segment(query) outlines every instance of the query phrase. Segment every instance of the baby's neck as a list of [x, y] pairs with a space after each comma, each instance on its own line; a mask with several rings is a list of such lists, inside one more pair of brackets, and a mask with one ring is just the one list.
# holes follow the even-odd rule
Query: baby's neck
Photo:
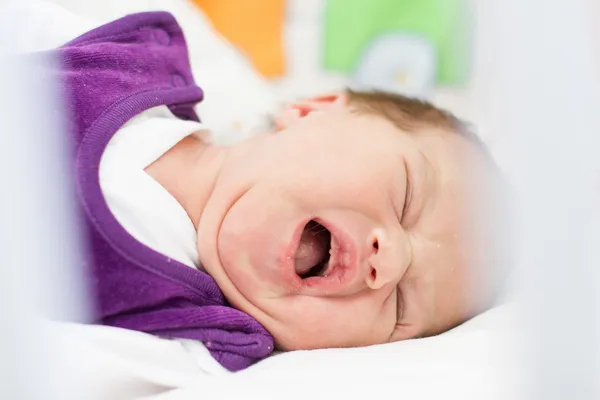
[[224, 149], [213, 146], [201, 139], [198, 135], [192, 134], [183, 139], [144, 170], [169, 192], [184, 209], [197, 230], [202, 212], [209, 198], [224, 159]]

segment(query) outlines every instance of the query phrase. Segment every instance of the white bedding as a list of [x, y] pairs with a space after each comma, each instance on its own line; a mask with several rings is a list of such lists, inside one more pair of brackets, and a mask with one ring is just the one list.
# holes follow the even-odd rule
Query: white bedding
[[[197, 342], [165, 340], [141, 333], [107, 327], [57, 323], [48, 323], [48, 332], [54, 336], [65, 362], [84, 367], [90, 398], [107, 399], [168, 399], [253, 398], [270, 399], [370, 397], [415, 399], [452, 398], [469, 399], [514, 399], [515, 377], [520, 372], [514, 369], [514, 311], [512, 305], [504, 305], [491, 310], [453, 330], [437, 337], [356, 349], [335, 349], [278, 354], [237, 374], [230, 374], [214, 361], [203, 346]], [[235, 135], [238, 131], [256, 123], [256, 116], [273, 108], [276, 103], [267, 87], [240, 56], [213, 32], [203, 15], [184, 0], [160, 1], [126, 0], [83, 1], [79, 0], [53, 0], [75, 14], [69, 14], [49, 6], [24, 8], [38, 23], [28, 25], [28, 29], [38, 29], [29, 37], [32, 47], [50, 47], [70, 38], [75, 33], [131, 12], [154, 9], [164, 9], [173, 13], [182, 25], [187, 36], [193, 65], [198, 83], [206, 89], [208, 100], [199, 107], [204, 122], [218, 130]], [[55, 42], [42, 32], [45, 28], [55, 30]]]
[[514, 357], [515, 339], [511, 332], [515, 325], [513, 305], [505, 305], [489, 311], [451, 331], [435, 337], [364, 348], [303, 351], [279, 354], [236, 374], [230, 374], [213, 361], [205, 349], [188, 341], [175, 341], [160, 339], [142, 333], [107, 327], [52, 323], [51, 330], [57, 334], [63, 357], [75, 364], [85, 366], [87, 373], [85, 383], [98, 399], [123, 399], [142, 398], [150, 400], [177, 399], [227, 399], [231, 398], [292, 399], [363, 397], [418, 399], [516, 399], [518, 371]]

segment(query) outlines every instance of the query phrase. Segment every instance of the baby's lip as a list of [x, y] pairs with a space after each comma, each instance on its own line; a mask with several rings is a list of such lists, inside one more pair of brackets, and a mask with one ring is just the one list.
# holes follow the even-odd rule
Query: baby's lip
[[[283, 254], [280, 259], [281, 275], [287, 287], [292, 291], [306, 291], [316, 294], [329, 294], [334, 295], [340, 292], [356, 279], [359, 270], [358, 266], [357, 247], [356, 241], [339, 225], [332, 221], [314, 217], [309, 219], [304, 219], [298, 223], [285, 247]], [[328, 267], [324, 276], [302, 279], [297, 275], [295, 267], [295, 256], [300, 244], [300, 240], [305, 226], [311, 219], [329, 230], [331, 237], [331, 254]]]

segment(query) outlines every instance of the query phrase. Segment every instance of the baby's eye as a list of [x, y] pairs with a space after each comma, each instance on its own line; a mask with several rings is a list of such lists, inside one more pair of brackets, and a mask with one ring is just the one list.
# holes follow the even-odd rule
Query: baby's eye
[[401, 319], [403, 315], [402, 293], [398, 285], [396, 288], [396, 298], [397, 308], [397, 322], [401, 321]]
[[407, 172], [406, 183], [405, 198], [402, 212], [401, 216], [401, 220], [403, 220], [406, 215], [412, 199], [412, 183]]

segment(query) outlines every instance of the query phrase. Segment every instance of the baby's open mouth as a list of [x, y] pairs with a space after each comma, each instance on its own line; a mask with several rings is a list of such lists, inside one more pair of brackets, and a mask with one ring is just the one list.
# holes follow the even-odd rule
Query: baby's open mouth
[[305, 279], [312, 277], [320, 277], [325, 276], [329, 271], [329, 265], [331, 246], [331, 234], [329, 230], [314, 220], [310, 220], [305, 226], [303, 230], [298, 248], [295, 255], [295, 269], [296, 273], [300, 278]]

